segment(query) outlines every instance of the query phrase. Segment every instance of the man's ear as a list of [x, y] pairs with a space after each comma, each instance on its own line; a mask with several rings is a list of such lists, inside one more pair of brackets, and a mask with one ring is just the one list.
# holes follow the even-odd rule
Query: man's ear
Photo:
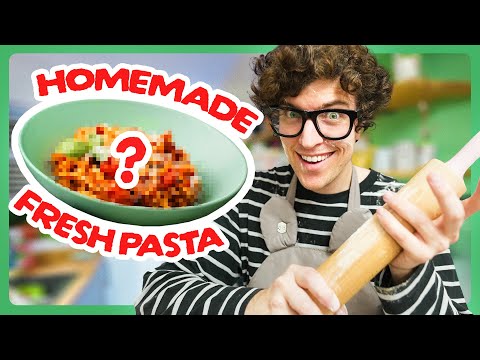
[[361, 134], [362, 131], [360, 130], [361, 131], [356, 132], [358, 131], [355, 131], [355, 143], [356, 143], [360, 140]]
[[356, 119], [353, 124], [353, 130], [355, 133], [355, 143], [357, 143], [360, 139], [361, 135], [363, 131], [363, 128], [362, 128], [359, 130], [357, 130], [357, 127], [359, 123], [359, 121], [360, 120]]

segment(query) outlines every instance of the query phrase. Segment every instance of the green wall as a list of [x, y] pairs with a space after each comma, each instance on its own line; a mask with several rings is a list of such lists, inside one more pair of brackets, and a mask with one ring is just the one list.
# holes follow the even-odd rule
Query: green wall
[[[430, 139], [437, 147], [437, 157], [439, 160], [446, 161], [452, 157], [472, 136], [470, 100], [453, 100], [434, 103], [429, 106], [429, 111], [428, 116], [425, 120], [425, 125], [430, 133]], [[390, 113], [383, 113], [376, 117], [376, 128], [369, 130], [369, 138], [373, 145], [387, 145], [392, 144], [401, 139], [408, 138], [419, 144], [421, 143], [421, 124], [422, 120], [418, 109], [414, 107], [403, 110]]]
[[[437, 159], [447, 162], [472, 136], [472, 128], [471, 103], [469, 98], [436, 101], [429, 104], [428, 116], [423, 120], [430, 136], [430, 140], [437, 146]], [[417, 107], [413, 106], [402, 110], [380, 113], [375, 119], [376, 127], [368, 132], [370, 142], [376, 146], [384, 146], [391, 145], [402, 139], [410, 139], [420, 145], [421, 139], [421, 128], [422, 120], [421, 115]], [[470, 64], [469, 57], [464, 54], [422, 54], [421, 59], [422, 76], [429, 79], [442, 80], [470, 80]], [[393, 67], [392, 62], [393, 54], [378, 54], [377, 58], [382, 65], [391, 72]], [[469, 179], [465, 178], [466, 182], [469, 188]]]
[[[471, 102], [469, 98], [437, 101], [430, 104], [428, 116], [424, 121], [430, 135], [430, 139], [437, 147], [437, 159], [444, 161], [449, 160], [472, 136], [473, 132], [471, 108]], [[392, 112], [385, 112], [378, 115], [376, 119], [376, 127], [368, 131], [368, 137], [373, 146], [386, 146], [394, 144], [398, 140], [407, 138], [420, 145], [421, 139], [421, 124], [422, 120], [419, 110], [415, 107], [412, 107]], [[442, 80], [465, 80], [470, 81], [470, 58], [464, 54], [423, 54], [421, 58], [422, 70], [422, 76], [429, 79]], [[465, 297], [469, 301], [471, 290], [471, 266], [470, 262], [471, 246], [471, 232], [472, 222], [470, 217], [465, 223], [461, 230], [459, 241], [451, 246], [451, 250]], [[378, 54], [378, 59], [391, 73], [393, 68], [391, 54]], [[469, 196], [471, 189], [470, 177], [466, 176], [465, 181], [467, 192], [464, 197]]]

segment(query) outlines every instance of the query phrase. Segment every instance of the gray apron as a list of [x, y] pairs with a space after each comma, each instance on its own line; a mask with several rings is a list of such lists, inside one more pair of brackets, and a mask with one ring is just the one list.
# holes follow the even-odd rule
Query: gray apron
[[[285, 198], [278, 196], [273, 196], [263, 207], [260, 213], [260, 223], [263, 236], [267, 247], [271, 253], [257, 270], [248, 285], [249, 287], [268, 288], [276, 278], [285, 272], [289, 265], [294, 264], [317, 268], [372, 215], [369, 210], [360, 208], [360, 189], [355, 169], [353, 168], [347, 211], [337, 221], [332, 230], [328, 250], [302, 247], [297, 245], [297, 220], [294, 205], [297, 183], [297, 178], [294, 174]], [[381, 303], [375, 290], [369, 282], [354, 296], [345, 304], [350, 315], [383, 314]]]

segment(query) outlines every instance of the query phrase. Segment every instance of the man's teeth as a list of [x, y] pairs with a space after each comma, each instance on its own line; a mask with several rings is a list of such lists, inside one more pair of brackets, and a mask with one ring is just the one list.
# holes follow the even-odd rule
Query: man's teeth
[[330, 154], [326, 154], [328, 155], [318, 156], [301, 156], [303, 160], [304, 160], [311, 163], [315, 163], [323, 161], [332, 155]]

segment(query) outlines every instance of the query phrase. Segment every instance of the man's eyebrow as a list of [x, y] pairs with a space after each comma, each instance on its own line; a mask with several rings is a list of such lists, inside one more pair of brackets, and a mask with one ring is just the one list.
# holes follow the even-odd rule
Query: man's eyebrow
[[351, 105], [347, 102], [343, 100], [336, 100], [326, 103], [323, 104], [322, 108], [330, 108], [334, 106], [343, 105], [347, 106]]
[[[321, 108], [315, 110], [330, 108], [334, 107], [335, 106], [351, 106], [349, 105], [351, 104], [346, 101], [338, 99], [339, 100], [334, 100], [323, 104]], [[289, 107], [298, 109], [287, 101], [284, 101], [284, 104]]]

